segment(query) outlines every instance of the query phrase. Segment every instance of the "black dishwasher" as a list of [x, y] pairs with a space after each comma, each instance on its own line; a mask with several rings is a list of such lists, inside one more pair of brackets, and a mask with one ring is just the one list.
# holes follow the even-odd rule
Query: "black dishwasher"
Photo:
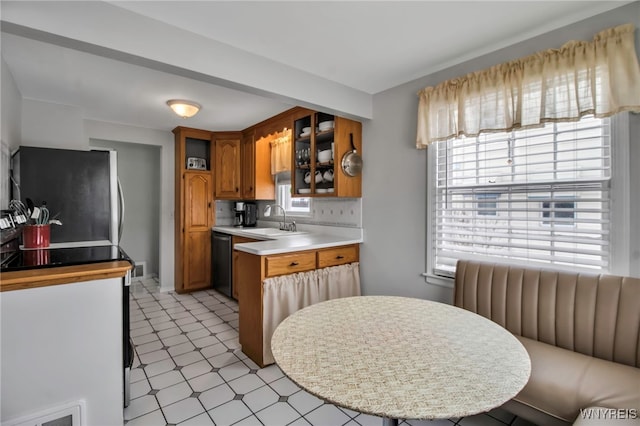
[[212, 288], [232, 298], [232, 236], [228, 234], [212, 231]]

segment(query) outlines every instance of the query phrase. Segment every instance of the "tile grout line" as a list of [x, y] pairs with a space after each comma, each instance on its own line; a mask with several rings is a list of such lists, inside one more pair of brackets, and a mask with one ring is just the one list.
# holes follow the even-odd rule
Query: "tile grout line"
[[[241, 399], [243, 403], [247, 408], [251, 414], [244, 418], [239, 420], [238, 422], [242, 421], [249, 417], [254, 416], [262, 423], [262, 421], [255, 415], [258, 413], [282, 401], [277, 401], [271, 404], [266, 406], [255, 412]], [[269, 385], [271, 384], [266, 382], [258, 375], [258, 379], [262, 381], [263, 385], [251, 391], [252, 392], [261, 388], [266, 387], [270, 388], [275, 393], [279, 395], [276, 389]], [[306, 420], [305, 415], [299, 409], [292, 405], [288, 404], [299, 416], [290, 423], [298, 421], [301, 417]], [[189, 307], [194, 305], [199, 304], [206, 307], [200, 300], [196, 303], [186, 305], [186, 306], [179, 301], [177, 301], [187, 312], [191, 313]], [[220, 376], [225, 384], [233, 391], [236, 396], [240, 394], [235, 393], [235, 390], [231, 387], [229, 383], [243, 376], [236, 377], [231, 380], [228, 380], [221, 376]], [[251, 365], [248, 365], [243, 359], [238, 359], [239, 361], [232, 363], [226, 366], [236, 364], [241, 362], [248, 368], [250, 372], [254, 370]], [[206, 410], [204, 406], [201, 401], [200, 402], [204, 410], [208, 413], [210, 418], [211, 418], [209, 411], [221, 406], [229, 402], [229, 401], [219, 405], [211, 408], [210, 410]], [[180, 368], [180, 373], [187, 383], [192, 391], [195, 392], [189, 382], [189, 380], [185, 377]], [[167, 322], [171, 321], [175, 323], [177, 328], [183, 329], [176, 323], [176, 319], [172, 318], [171, 314], [166, 314], [171, 318]], [[347, 423], [354, 419], [355, 422], [355, 417], [350, 415], [346, 413], [342, 410], [339, 411], [343, 413], [350, 419], [347, 422]], [[223, 323], [228, 325], [229, 321], [223, 320], [217, 313], [213, 312]], [[306, 413], [306, 415], [320, 408], [323, 404]], [[293, 395], [286, 396], [287, 401], [289, 397], [302, 391], [301, 389], [291, 394]], [[143, 311], [143, 314], [148, 322], [150, 320], [154, 318], [149, 318]], [[198, 322], [203, 321], [199, 319], [192, 314], [190, 315]], [[169, 354], [169, 356], [175, 364], [174, 355]], [[286, 377], [283, 375], [282, 377], [275, 380], [270, 383], [272, 383]], [[158, 298], [152, 296], [155, 302], [159, 302]], [[206, 361], [210, 364], [213, 369], [218, 369], [212, 366], [210, 362], [205, 358]], [[160, 404], [160, 402], [158, 399], [158, 404], [161, 410], [163, 408]], [[187, 338], [193, 345], [193, 340], [188, 337]], [[177, 401], [173, 402], [172, 405], [183, 400], [187, 398]], [[210, 336], [215, 336], [215, 334], [210, 331]], [[162, 306], [160, 310], [167, 310]], [[142, 309], [145, 309], [141, 307], [138, 302], [138, 306]], [[194, 296], [194, 299], [198, 300], [198, 298]], [[157, 335], [158, 330], [154, 330]], [[158, 337], [159, 340], [162, 341], [162, 338]], [[229, 306], [226, 303], [225, 306]], [[156, 310], [151, 312], [157, 312]], [[235, 310], [233, 313], [237, 313]], [[153, 328], [153, 324], [150, 326]], [[162, 344], [166, 344], [163, 341]], [[149, 378], [147, 375], [147, 381]], [[221, 386], [221, 384], [215, 387]], [[335, 407], [339, 409], [341, 407]], [[197, 414], [195, 417], [201, 414]], [[202, 374], [207, 374], [206, 372]], [[195, 377], [200, 377], [200, 375]], [[223, 368], [227, 366], [221, 367]], [[281, 396], [281, 398], [283, 397], [285, 396]], [[286, 378], [289, 380], [291, 379]], [[231, 327], [233, 329], [235, 328]], [[163, 413], [164, 416], [164, 410]], [[184, 329], [183, 332], [184, 334]], [[196, 361], [199, 362], [201, 361]], [[145, 374], [146, 376], [146, 371]], [[174, 386], [176, 385], [171, 385]], [[212, 388], [213, 389], [216, 387]], [[157, 396], [156, 399], [157, 401]], [[166, 421], [166, 416], [165, 419]]]
[[[279, 400], [271, 404], [266, 406], [255, 412], [246, 404], [242, 398], [241, 400], [247, 408], [251, 414], [246, 417], [237, 421], [240, 422], [250, 417], [254, 416], [259, 422], [263, 423], [257, 415], [258, 413], [267, 409], [272, 406], [277, 404], [280, 402], [288, 402], [288, 399], [290, 397], [302, 391], [304, 391], [301, 389], [288, 396], [281, 395], [280, 398], [286, 397], [287, 399], [286, 401], [281, 401]], [[185, 305], [180, 301], [175, 299], [175, 296], [171, 293], [170, 293], [176, 302], [181, 305], [184, 310], [192, 315], [190, 316], [196, 320], [196, 322], [201, 322], [203, 321], [191, 314], [191, 310], [190, 306], [197, 305], [201, 305], [208, 308], [203, 302], [199, 300], [197, 296], [191, 296], [198, 302]], [[280, 395], [276, 389], [271, 386], [271, 384], [286, 377], [288, 381], [289, 379], [285, 375], [269, 383], [265, 382], [261, 377], [256, 374], [259, 380], [263, 381], [263, 385], [257, 388], [252, 390], [251, 392], [255, 391], [264, 387], [270, 388], [275, 394]], [[293, 423], [302, 418], [306, 420], [305, 416], [311, 413], [326, 404], [325, 402], [319, 406], [304, 414], [300, 410], [294, 406], [290, 404], [288, 404], [299, 416], [290, 423]], [[172, 322], [183, 332], [180, 334], [185, 334], [185, 331], [176, 323], [177, 319], [174, 319], [171, 314], [166, 312], [166, 308], [161, 305], [160, 311], [164, 311], [169, 316], [169, 320], [164, 322]], [[235, 377], [231, 380], [228, 380], [221, 376], [220, 376], [223, 381], [220, 385], [214, 387], [213, 389], [222, 385], [222, 384], [226, 384], [233, 391], [236, 396], [240, 394], [235, 393], [235, 391], [229, 384], [230, 382], [244, 376]], [[242, 359], [237, 358], [239, 361], [226, 365], [221, 368], [241, 362], [248, 368], [250, 372], [254, 370], [251, 365], [249, 365]], [[350, 415], [336, 406], [337, 409], [346, 416], [350, 419], [345, 423], [348, 423], [356, 418], [360, 413], [355, 416]], [[204, 406], [201, 401], [199, 401], [203, 408], [208, 414], [212, 421], [213, 421], [209, 412], [210, 411], [225, 404], [230, 401], [223, 403], [211, 408], [210, 410], [206, 410]], [[146, 312], [142, 311], [144, 317], [146, 321], [150, 321], [158, 317], [148, 317]], [[180, 373], [187, 383], [192, 391], [195, 392], [190, 384], [188, 379], [184, 375], [180, 369]], [[229, 325], [229, 321], [223, 319], [214, 311], [213, 313], [221, 320], [223, 324]], [[160, 299], [151, 295], [150, 296], [154, 303], [160, 304]], [[154, 331], [148, 334], [156, 334], [162, 330], [157, 330], [152, 326], [155, 324], [149, 324]], [[174, 357], [170, 352], [169, 356], [174, 364], [176, 364]], [[164, 410], [163, 412], [162, 407], [156, 395], [156, 399], [161, 410], [164, 416]], [[225, 304], [216, 297], [210, 294], [208, 295], [217, 299], [219, 301], [226, 306], [232, 308]], [[214, 367], [205, 357], [205, 359], [213, 369], [221, 370]], [[136, 301], [138, 305], [141, 310], [145, 309], [140, 305], [139, 301]], [[190, 343], [193, 344], [193, 340], [187, 336], [186, 336]], [[182, 400], [176, 401], [168, 405], [171, 405], [186, 399], [186, 398], [182, 399]], [[158, 341], [159, 339], [163, 345], [165, 344], [162, 340], [162, 338], [158, 337]], [[149, 378], [145, 370], [145, 375], [149, 382]], [[209, 331], [211, 336], [215, 336], [215, 334]], [[232, 309], [233, 313], [237, 313], [238, 312]], [[220, 343], [225, 344], [222, 340]], [[235, 326], [230, 328], [235, 329]], [[159, 312], [154, 310], [153, 312]], [[197, 414], [195, 417], [201, 414]], [[165, 374], [164, 372], [160, 374]], [[206, 372], [202, 374], [207, 374]], [[200, 377], [200, 375], [195, 377]], [[208, 294], [208, 292], [204, 293]], [[153, 391], [154, 389], [150, 390]], [[151, 301], [148, 302], [151, 303]], [[166, 421], [166, 415], [165, 418]], [[192, 323], [187, 323], [190, 324]], [[201, 349], [203, 348], [198, 348]], [[165, 350], [167, 349], [162, 349]], [[199, 362], [201, 361], [196, 361]], [[174, 386], [176, 385], [171, 385]], [[244, 399], [244, 394], [243, 397]]]

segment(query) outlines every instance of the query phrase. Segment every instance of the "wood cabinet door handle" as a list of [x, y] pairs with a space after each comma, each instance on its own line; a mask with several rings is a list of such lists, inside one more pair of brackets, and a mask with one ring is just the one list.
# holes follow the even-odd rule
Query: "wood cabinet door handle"
[[297, 262], [292, 262], [291, 261], [290, 266], [297, 266], [300, 264]]
[[237, 186], [235, 189], [235, 192], [239, 192], [239, 188]]
[[340, 260], [338, 259], [342, 259], [345, 257], [341, 255], [337, 255], [336, 258], [336, 259]]

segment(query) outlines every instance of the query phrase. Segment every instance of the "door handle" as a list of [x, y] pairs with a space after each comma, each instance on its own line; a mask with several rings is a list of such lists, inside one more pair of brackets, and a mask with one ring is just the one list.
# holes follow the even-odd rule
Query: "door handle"
[[292, 262], [291, 261], [290, 266], [297, 266], [300, 264], [297, 262]]
[[336, 258], [336, 259], [340, 260], [338, 259], [342, 259], [345, 257], [341, 255], [337, 255]]

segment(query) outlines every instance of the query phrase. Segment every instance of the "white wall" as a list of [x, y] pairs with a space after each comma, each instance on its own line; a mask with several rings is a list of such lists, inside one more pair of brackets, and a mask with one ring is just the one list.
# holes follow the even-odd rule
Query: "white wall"
[[14, 79], [3, 58], [0, 57], [1, 102], [0, 106], [1, 126], [0, 126], [2, 142], [7, 144], [10, 150], [15, 150], [20, 145], [21, 133], [22, 97], [15, 83]]
[[11, 73], [3, 58], [0, 58], [1, 101], [0, 104], [0, 159], [0, 209], [7, 209], [10, 197], [10, 155], [20, 145], [21, 133], [22, 98]]
[[86, 150], [90, 149], [89, 139], [97, 139], [122, 142], [128, 142], [151, 145], [160, 147], [160, 222], [157, 231], [160, 243], [159, 275], [161, 291], [174, 290], [174, 142], [172, 133], [163, 131], [84, 119], [83, 112], [80, 108], [45, 102], [24, 99], [22, 113], [22, 145], [26, 145], [55, 148]]
[[83, 111], [77, 107], [27, 99], [23, 99], [22, 118], [22, 136], [21, 145], [51, 148], [58, 148], [82, 150], [89, 150], [88, 138], [84, 134]]
[[[559, 47], [571, 39], [591, 40], [598, 31], [618, 25], [631, 22], [640, 28], [640, 1], [514, 45], [427, 76], [378, 94], [374, 95], [374, 119], [363, 124], [363, 156], [364, 166], [363, 193], [363, 221], [365, 232], [365, 242], [361, 249], [361, 273], [363, 292], [367, 294], [393, 294], [451, 301], [452, 293], [451, 289], [426, 284], [420, 273], [425, 272], [426, 206], [426, 151], [415, 150], [417, 114], [417, 92], [424, 87], [437, 84], [445, 80], [534, 53], [540, 50]], [[639, 275], [640, 243], [640, 217], [637, 213], [640, 203], [637, 189], [640, 185], [640, 173], [634, 164], [640, 164], [640, 118], [631, 117], [631, 167], [632, 205], [632, 237], [631, 263], [635, 269], [635, 275]], [[640, 31], [636, 30], [636, 50], [640, 53]]]
[[[119, 52], [118, 59], [184, 75], [214, 84], [238, 89], [282, 101], [288, 104], [298, 104], [312, 108], [320, 104], [332, 110], [356, 117], [371, 117], [371, 95], [318, 76], [286, 66], [272, 59], [232, 47], [224, 43], [219, 43], [193, 32], [166, 25], [154, 19], [143, 16], [104, 2], [91, 1], [75, 2], [40, 2], [36, 8], [29, 2], [2, 2], [2, 17], [3, 21], [87, 43], [82, 47], [94, 53], [108, 56], [110, 51]], [[207, 52], [201, 55], [194, 52]], [[118, 32], [112, 29], [117, 26]]]
[[86, 400], [86, 425], [121, 425], [123, 421], [122, 283], [121, 279], [102, 280], [4, 292], [0, 296], [1, 355], [0, 416], [1, 423], [75, 401]]
[[93, 120], [84, 120], [87, 138], [152, 145], [160, 147], [160, 219], [158, 232], [160, 245], [159, 271], [160, 291], [174, 291], [174, 209], [175, 187], [174, 141], [173, 134], [170, 132], [102, 122]]

